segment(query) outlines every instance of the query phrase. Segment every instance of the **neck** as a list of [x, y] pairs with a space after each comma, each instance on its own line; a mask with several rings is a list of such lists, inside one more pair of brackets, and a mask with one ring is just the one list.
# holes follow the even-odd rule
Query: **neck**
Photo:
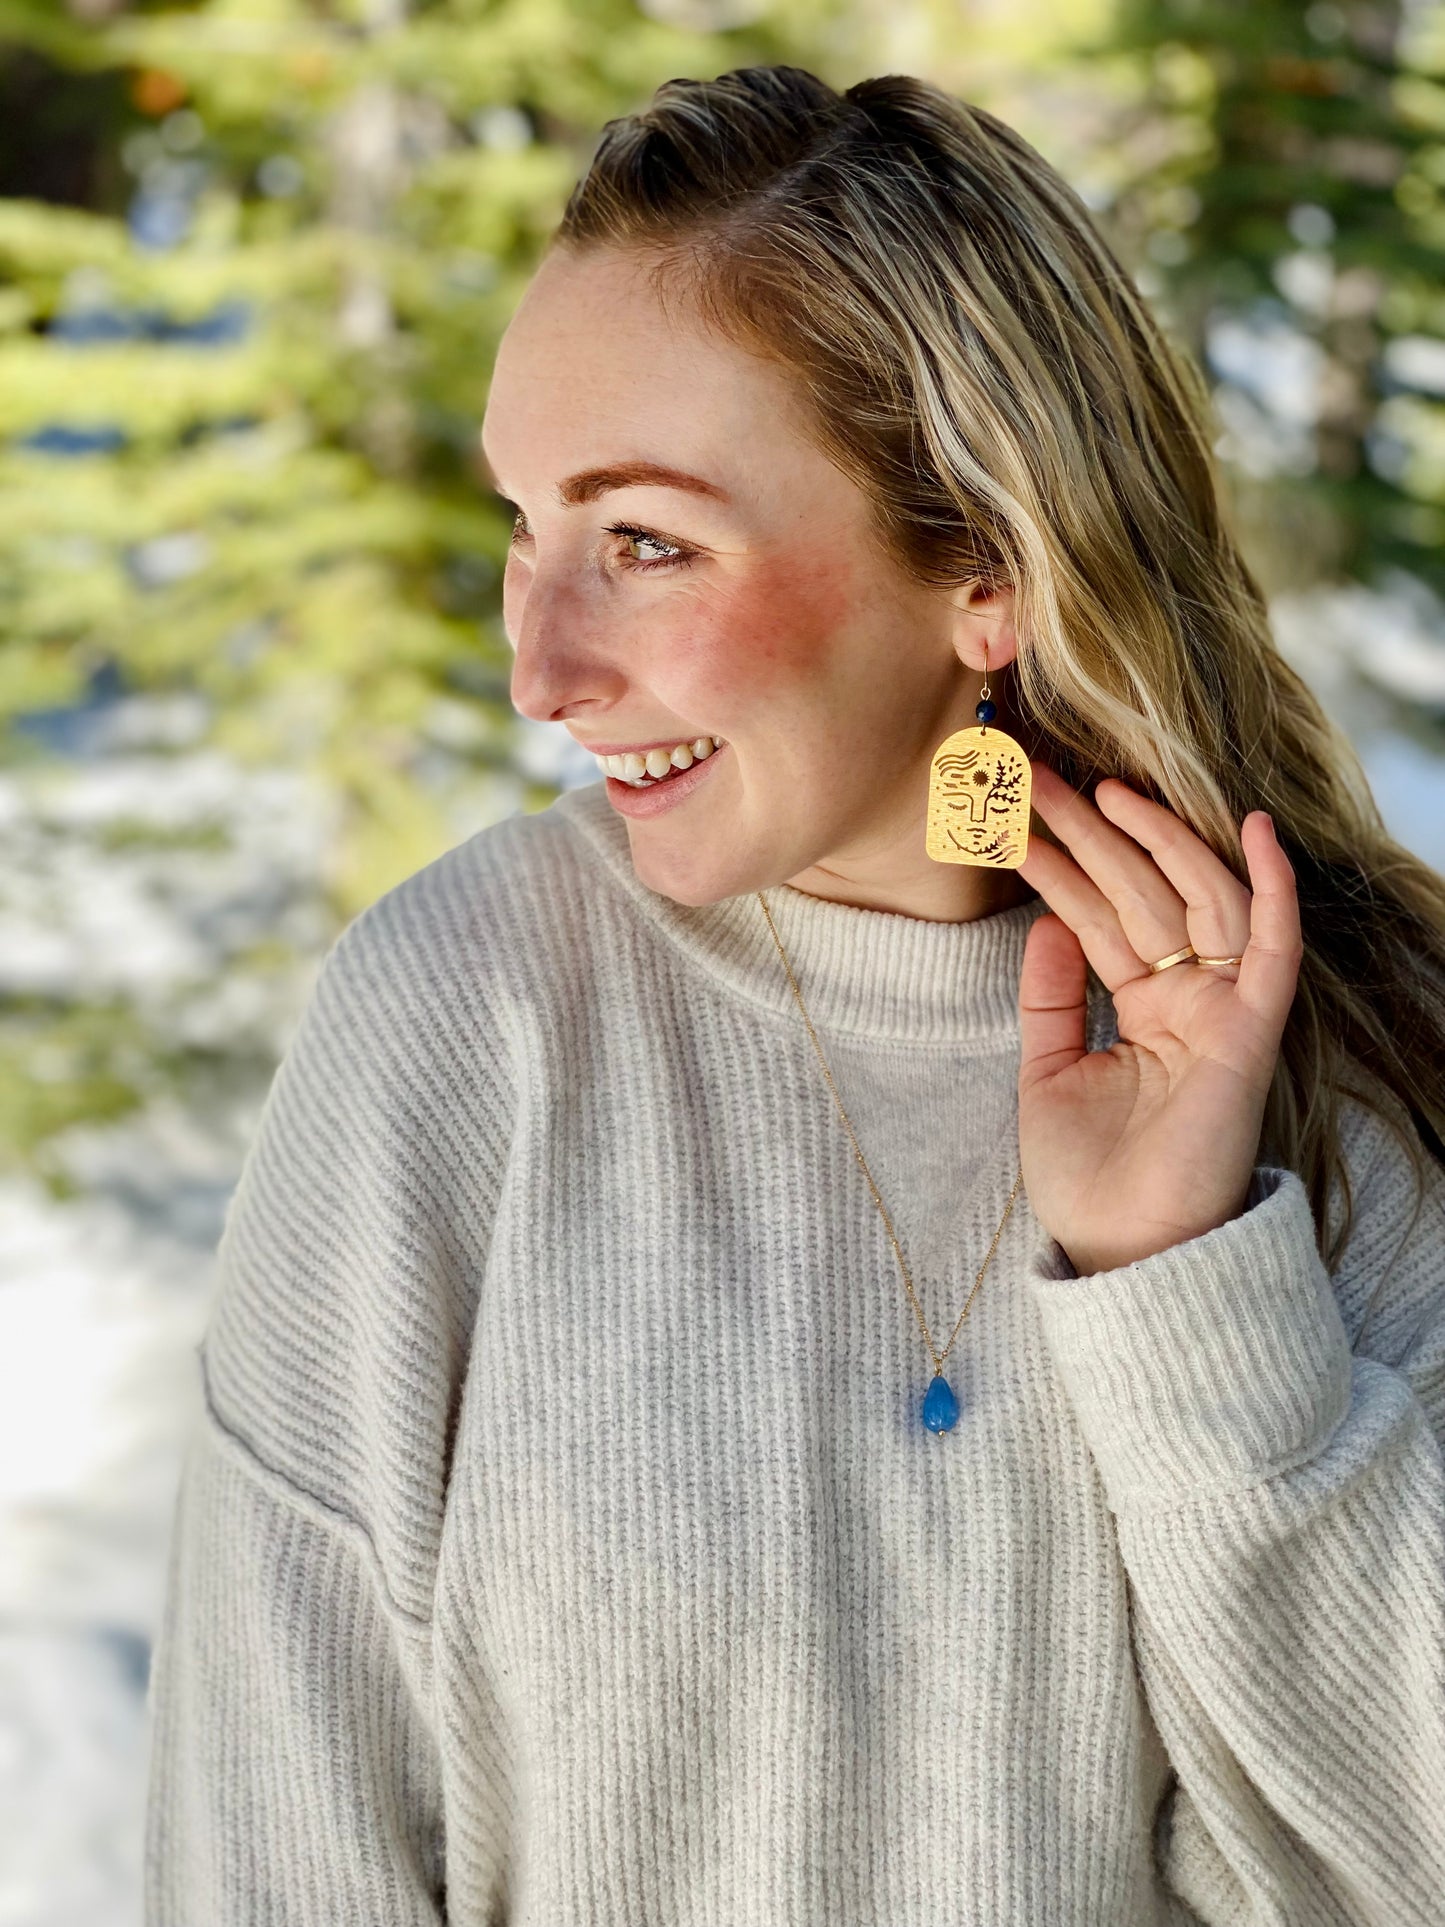
[[[850, 828], [839, 850], [785, 880], [791, 888], [825, 901], [940, 923], [967, 923], [1037, 900], [1040, 894], [1012, 869], [940, 862], [927, 854], [921, 832], [917, 778], [910, 778], [881, 810], [875, 802], [868, 822]], [[1031, 762], [1043, 753], [1044, 744], [1026, 720], [1000, 717], [999, 728], [1009, 728]], [[1052, 840], [1035, 812], [1030, 812], [1030, 835]], [[944, 724], [939, 722], [929, 738], [936, 741]]]
[[1038, 895], [1013, 869], [996, 870], [974, 865], [940, 863], [927, 857], [897, 866], [885, 881], [872, 874], [851, 874], [848, 865], [830, 862], [814, 865], [785, 880], [789, 887], [825, 901], [938, 922], [967, 922], [1018, 906]]
[[[765, 899], [814, 1023], [825, 1032], [902, 1045], [993, 1050], [1015, 1048], [1019, 1029], [1018, 985], [1028, 931], [1047, 903], [1037, 894], [997, 913], [964, 914], [967, 905], [943, 905], [954, 913], [937, 918], [887, 911], [818, 896], [785, 883], [765, 889]], [[679, 903], [643, 884], [634, 871], [627, 828], [598, 783], [564, 792], [549, 808], [590, 846], [599, 885], [622, 891], [636, 914], [690, 966], [791, 1033], [800, 1022], [793, 994], [754, 890], [695, 906]], [[1016, 885], [1015, 875], [940, 864], [940, 874]]]

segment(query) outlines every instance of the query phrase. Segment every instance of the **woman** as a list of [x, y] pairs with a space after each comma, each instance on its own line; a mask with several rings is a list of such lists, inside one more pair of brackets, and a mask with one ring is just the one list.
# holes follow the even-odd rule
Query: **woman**
[[[503, 607], [520, 711], [567, 728], [619, 772], [477, 834], [386, 895], [342, 933], [279, 1073], [229, 1215], [155, 1667], [146, 1882], [153, 1927], [224, 1923], [1054, 1924], [1437, 1922], [1445, 1879], [1445, 1048], [1445, 886], [1385, 834], [1350, 752], [1271, 645], [1262, 600], [1222, 519], [1200, 384], [1166, 346], [1073, 192], [1004, 124], [914, 79], [889, 75], [846, 91], [781, 66], [664, 85], [644, 113], [611, 123], [498, 353], [482, 434], [490, 476], [518, 510]], [[1035, 821], [1021, 862], [939, 861], [924, 838], [942, 745], [977, 721], [1027, 748]]]

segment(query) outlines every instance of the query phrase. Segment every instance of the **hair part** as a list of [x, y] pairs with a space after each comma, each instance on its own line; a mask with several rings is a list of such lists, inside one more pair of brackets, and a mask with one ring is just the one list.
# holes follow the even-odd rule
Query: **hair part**
[[[548, 248], [625, 250], [637, 259], [659, 301], [686, 304], [723, 338], [784, 368], [807, 403], [819, 446], [866, 494], [881, 547], [917, 585], [946, 591], [976, 577], [1014, 587], [1019, 734], [1078, 791], [1113, 773], [1170, 808], [1248, 885], [1238, 826], [1252, 809], [1267, 809], [1296, 876], [1305, 951], [1263, 1123], [1263, 1154], [1301, 1174], [1314, 1211], [1321, 1257], [1333, 1270], [1355, 1212], [1341, 1142], [1341, 1101], [1351, 1095], [1384, 1120], [1411, 1157], [1422, 1207], [1425, 1150], [1445, 1164], [1445, 879], [1388, 835], [1353, 746], [1275, 645], [1264, 597], [1224, 519], [1224, 490], [1211, 444], [1212, 403], [1198, 366], [1171, 345], [1075, 191], [1013, 128], [919, 78], [886, 74], [839, 92], [806, 70], [777, 64], [664, 82], [643, 111], [608, 122]], [[1328, 1201], [1337, 1185], [1344, 1214], [1332, 1229]]]

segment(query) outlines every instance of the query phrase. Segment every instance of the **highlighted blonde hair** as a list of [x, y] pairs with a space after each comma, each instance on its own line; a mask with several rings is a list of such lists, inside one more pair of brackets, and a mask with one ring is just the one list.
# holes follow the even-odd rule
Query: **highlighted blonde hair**
[[[1115, 773], [1169, 807], [1247, 884], [1238, 824], [1255, 807], [1268, 810], [1297, 877], [1305, 952], [1264, 1122], [1262, 1156], [1298, 1171], [1311, 1197], [1321, 1256], [1332, 1270], [1355, 1215], [1340, 1140], [1341, 1099], [1351, 1094], [1386, 1122], [1410, 1155], [1423, 1201], [1425, 1152], [1445, 1163], [1445, 879], [1388, 835], [1354, 750], [1274, 644], [1264, 598], [1225, 522], [1207, 389], [1194, 363], [1169, 343], [1076, 193], [1019, 134], [990, 114], [914, 77], [887, 74], [839, 91], [795, 66], [764, 66], [662, 84], [645, 110], [609, 122], [548, 246], [579, 253], [606, 246], [636, 255], [659, 300], [681, 299], [724, 337], [784, 368], [809, 406], [818, 444], [867, 495], [885, 549], [917, 584], [945, 591], [974, 577], [1013, 585], [1019, 644], [1011, 728], [1078, 790]], [[1340, 1224], [1326, 1221], [1334, 1183], [1345, 1205]]]

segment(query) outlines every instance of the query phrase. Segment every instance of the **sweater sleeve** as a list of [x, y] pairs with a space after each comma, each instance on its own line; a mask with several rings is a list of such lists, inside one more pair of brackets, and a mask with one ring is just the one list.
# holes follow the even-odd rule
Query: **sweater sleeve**
[[1177, 1776], [1160, 1844], [1162, 1876], [1208, 1927], [1249, 1920], [1307, 1921], [1320, 1927], [1437, 1927], [1445, 1884], [1445, 1174], [1428, 1157], [1429, 1189], [1417, 1213], [1411, 1167], [1385, 1126], [1355, 1105], [1345, 1147], [1358, 1216], [1333, 1277], [1320, 1261], [1306, 1189], [1296, 1172], [1260, 1166], [1240, 1217], [1146, 1260], [1078, 1278], [1055, 1240], [1036, 1250], [1029, 1276], [1050, 1352], [1105, 1489], [1128, 1579], [1137, 1672]]
[[386, 1921], [389, 1927], [435, 1927], [444, 1920], [440, 1773], [431, 1708], [428, 1629], [389, 1602], [365, 1534], [264, 1468], [206, 1412], [185, 1459], [172, 1538], [167, 1609], [153, 1661], [150, 1695], [152, 1767], [145, 1845], [147, 1927], [304, 1927]]
[[334, 944], [270, 1088], [225, 1218], [215, 1295], [199, 1351], [201, 1410], [184, 1455], [172, 1526], [167, 1592], [147, 1691], [150, 1749], [143, 1866], [146, 1927], [429, 1927], [445, 1919], [444, 1789], [432, 1685], [431, 1620], [451, 1457], [480, 1289], [508, 1153], [512, 1096], [504, 1018], [488, 1006], [475, 906], [446, 858], [374, 903]]

